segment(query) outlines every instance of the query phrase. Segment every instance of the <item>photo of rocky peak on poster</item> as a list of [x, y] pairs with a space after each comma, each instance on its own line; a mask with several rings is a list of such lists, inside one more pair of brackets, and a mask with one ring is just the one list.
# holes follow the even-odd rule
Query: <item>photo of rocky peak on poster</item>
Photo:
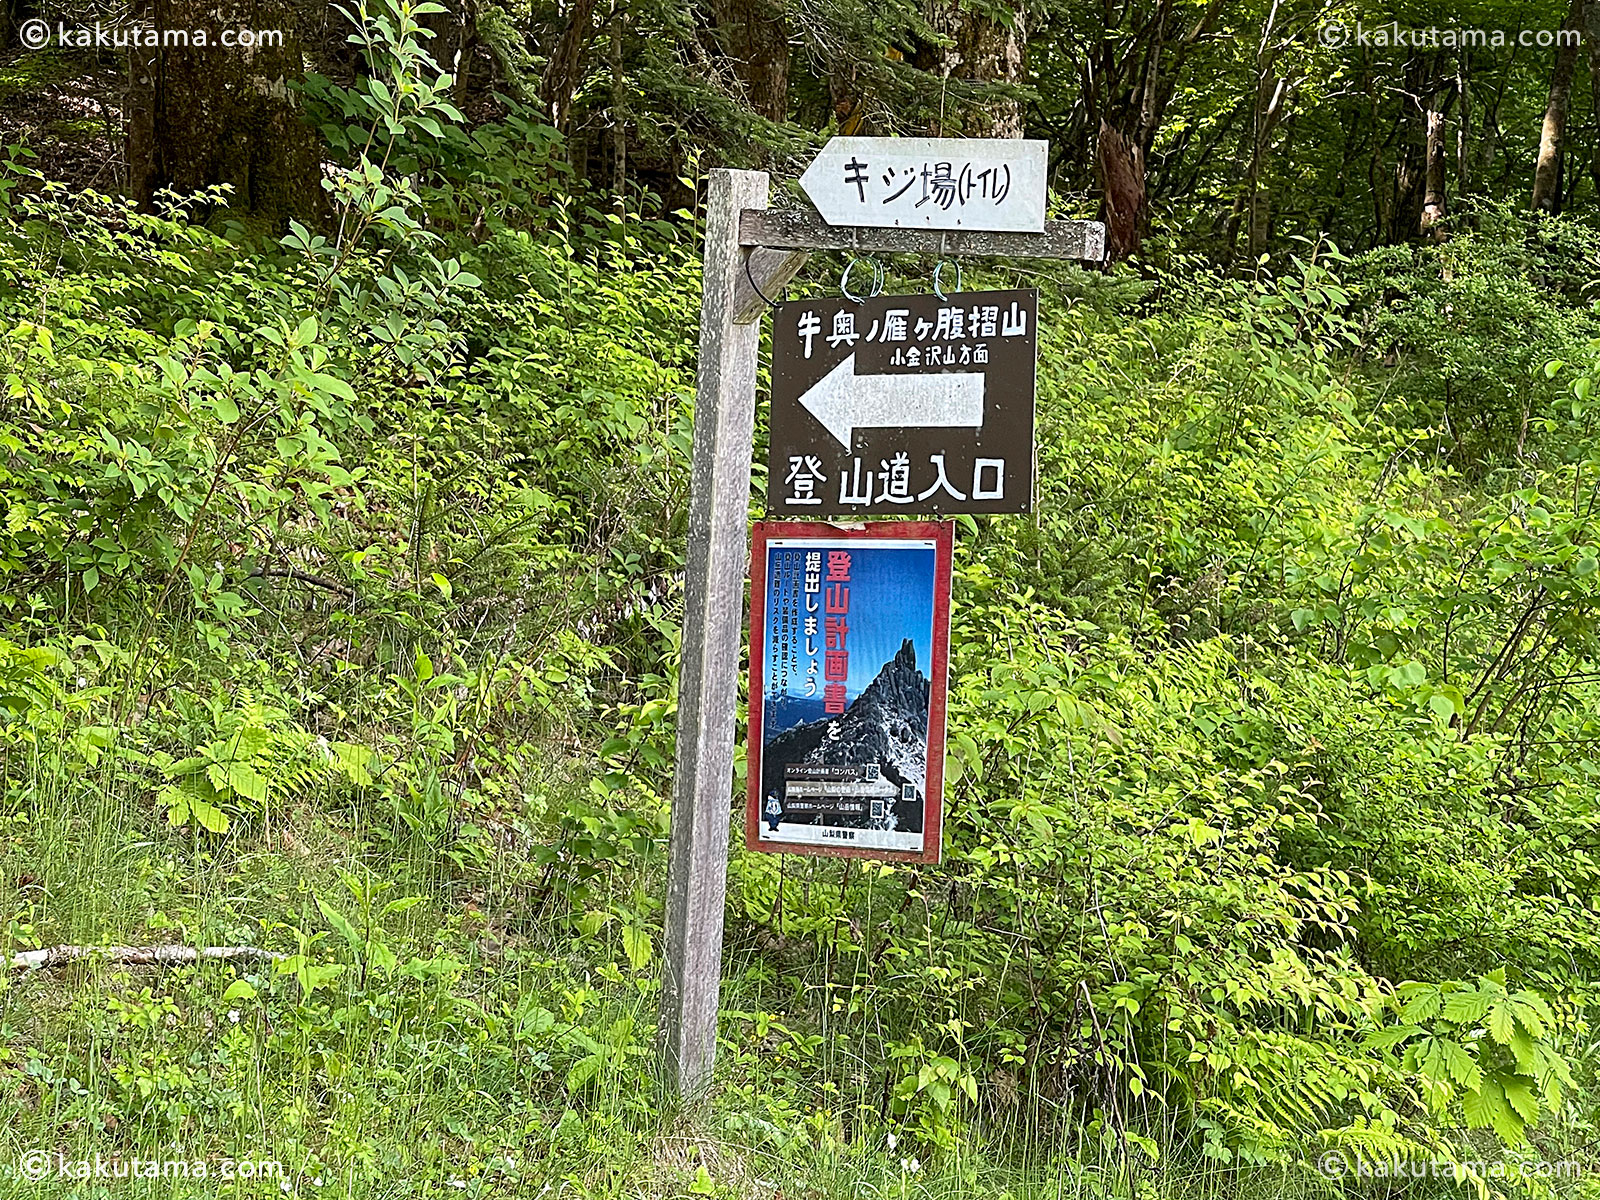
[[923, 850], [926, 823], [937, 552], [933, 541], [774, 539], [767, 546], [759, 804], [761, 841], [915, 852]]

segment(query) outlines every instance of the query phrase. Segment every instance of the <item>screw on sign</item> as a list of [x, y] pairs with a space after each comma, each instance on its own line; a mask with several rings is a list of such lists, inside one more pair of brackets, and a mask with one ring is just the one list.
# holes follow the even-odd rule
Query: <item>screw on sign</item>
[[785, 303], [774, 310], [768, 511], [775, 514], [823, 516], [1027, 512], [1035, 489], [1033, 439], [1037, 333], [1037, 291], [1019, 290], [931, 296], [876, 297], [859, 304], [846, 300], [820, 299]]

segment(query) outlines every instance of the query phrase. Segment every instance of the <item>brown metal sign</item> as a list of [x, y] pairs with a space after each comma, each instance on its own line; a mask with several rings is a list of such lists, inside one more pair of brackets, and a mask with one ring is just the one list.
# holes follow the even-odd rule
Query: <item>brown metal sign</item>
[[774, 311], [768, 499], [768, 513], [801, 516], [889, 515], [1028, 512], [1032, 508], [1035, 474], [1034, 432], [1038, 291], [1027, 290], [877, 297], [857, 303], [848, 299], [812, 299], [781, 304]]

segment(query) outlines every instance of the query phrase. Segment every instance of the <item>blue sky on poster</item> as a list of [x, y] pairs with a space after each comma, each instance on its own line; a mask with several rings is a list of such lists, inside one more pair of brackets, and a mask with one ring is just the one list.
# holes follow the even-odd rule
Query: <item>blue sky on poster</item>
[[[825, 565], [827, 549], [845, 549], [852, 555], [848, 623], [849, 674], [846, 681], [847, 695], [852, 699], [866, 688], [909, 637], [914, 641], [918, 667], [924, 675], [930, 674], [936, 553], [932, 543], [894, 546], [856, 540], [822, 543]], [[775, 611], [772, 585], [774, 556], [797, 545], [785, 538], [768, 543], [768, 613]], [[790, 679], [788, 695], [803, 699], [808, 659], [802, 635], [799, 648], [799, 672]], [[818, 666], [818, 700], [821, 696], [823, 640], [819, 610], [819, 635], [813, 640]]]

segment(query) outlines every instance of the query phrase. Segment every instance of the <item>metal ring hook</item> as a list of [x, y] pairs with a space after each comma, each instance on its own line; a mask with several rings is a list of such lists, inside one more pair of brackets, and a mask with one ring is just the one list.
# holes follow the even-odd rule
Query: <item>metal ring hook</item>
[[936, 264], [933, 280], [933, 289], [938, 299], [942, 302], [948, 303], [949, 298], [942, 289], [941, 282], [942, 270], [946, 263], [953, 261], [957, 272], [955, 290], [959, 292], [962, 286], [962, 273], [959, 261], [942, 259]]
[[865, 298], [849, 291], [849, 280], [852, 269], [860, 260], [852, 254], [845, 268], [841, 278], [840, 287], [842, 295], [853, 303], [858, 304], [863, 303]]
[[870, 257], [866, 261], [871, 265], [873, 273], [869, 291], [865, 297], [851, 292], [849, 288], [849, 278], [854, 266], [863, 260], [852, 254], [841, 279], [840, 288], [845, 298], [856, 304], [864, 303], [865, 299], [881, 294], [884, 284], [885, 273], [882, 264]]

